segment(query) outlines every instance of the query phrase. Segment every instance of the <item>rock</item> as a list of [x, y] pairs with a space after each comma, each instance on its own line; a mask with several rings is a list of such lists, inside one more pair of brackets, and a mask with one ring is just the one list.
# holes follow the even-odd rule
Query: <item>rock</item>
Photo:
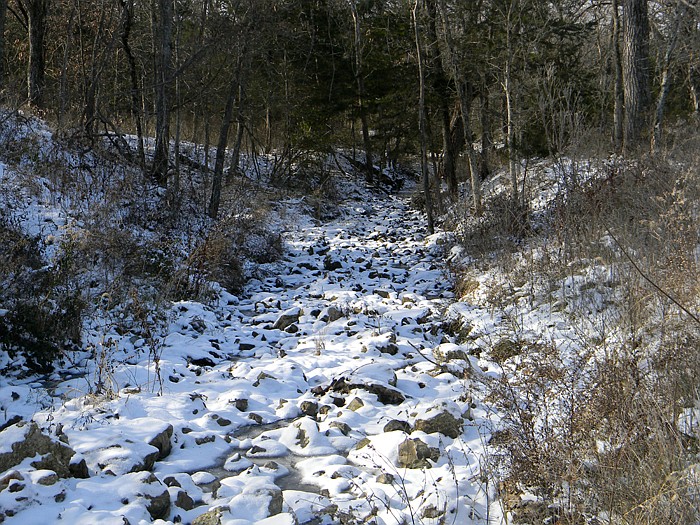
[[161, 460], [167, 457], [170, 453], [172, 449], [171, 438], [174, 430], [172, 425], [168, 424], [167, 427], [160, 432], [152, 439], [148, 443], [148, 444], [157, 448], [158, 450], [157, 460]]
[[310, 401], [306, 400], [308, 401], [303, 401], [300, 405], [300, 409], [302, 413], [313, 418], [316, 418], [319, 410], [318, 403], [314, 401]]
[[163, 482], [166, 486], [171, 487], [181, 487], [181, 483], [173, 476], [168, 476], [163, 479]]
[[430, 504], [424, 508], [421, 512], [421, 517], [425, 519], [436, 519], [443, 515], [444, 515], [444, 510], [438, 509], [434, 504]]
[[214, 435], [207, 435], [207, 436], [195, 438], [195, 442], [197, 445], [201, 445], [214, 442], [216, 440], [216, 436]]
[[390, 297], [390, 292], [386, 290], [379, 289], [375, 289], [374, 292], [374, 294], [385, 299], [389, 299]]
[[322, 395], [330, 391], [347, 394], [356, 389], [361, 389], [376, 395], [381, 403], [396, 405], [401, 404], [405, 399], [404, 395], [399, 391], [377, 383], [358, 383], [350, 382], [343, 377], [332, 381], [328, 387], [320, 386], [314, 387], [311, 391], [316, 395]]
[[393, 483], [395, 478], [392, 474], [388, 473], [383, 473], [378, 476], [377, 476], [376, 480], [378, 483], [385, 484], [391, 484]]
[[408, 434], [411, 433], [411, 427], [409, 423], [405, 421], [401, 420], [391, 420], [384, 426], [383, 431], [385, 432], [400, 431], [404, 432]]
[[42, 476], [35, 480], [37, 484], [45, 486], [52, 486], [58, 482], [58, 477], [56, 473], [52, 471], [47, 471], [41, 475]]
[[78, 454], [75, 454], [71, 459], [69, 466], [69, 470], [73, 478], [77, 478], [84, 479], [89, 478], [89, 472], [85, 458]]
[[423, 468], [431, 468], [432, 466], [429, 460], [438, 461], [440, 454], [438, 449], [434, 447], [430, 447], [420, 439], [407, 439], [399, 445], [398, 452], [398, 466], [404, 468], [416, 469]]
[[0, 492], [4, 490], [14, 481], [20, 481], [18, 482], [24, 481], [24, 477], [20, 473], [19, 471], [15, 470], [11, 470], [4, 475], [0, 479]]
[[38, 456], [42, 456], [31, 463], [34, 468], [54, 471], [61, 478], [73, 477], [70, 466], [71, 458], [75, 455], [75, 451], [59, 440], [43, 434], [35, 422], [20, 422], [0, 432], [0, 473], [20, 464], [25, 458]]
[[247, 399], [236, 399], [233, 403], [237, 410], [244, 412], [248, 410], [249, 402]]
[[351, 429], [349, 425], [343, 422], [333, 421], [330, 425], [331, 428], [338, 428], [341, 432], [342, 434], [346, 436], [350, 434]]
[[270, 516], [273, 516], [281, 513], [283, 509], [283, 494], [281, 489], [267, 489], [268, 492], [271, 498], [268, 504], [268, 512]]
[[338, 270], [344, 268], [341, 262], [333, 259], [329, 254], [324, 257], [324, 269], [328, 271], [333, 271]]
[[399, 351], [399, 347], [396, 344], [392, 343], [388, 343], [388, 344], [376, 347], [379, 352], [391, 355], [397, 355]]
[[347, 405], [348, 410], [356, 411], [358, 410], [364, 406], [364, 403], [360, 398], [356, 397]]
[[300, 308], [294, 307], [284, 312], [279, 316], [271, 328], [281, 330], [285, 330], [295, 323], [298, 322], [302, 312]]
[[175, 501], [175, 505], [180, 508], [186, 511], [192, 510], [195, 506], [194, 500], [183, 490], [178, 490], [177, 495]]
[[136, 497], [144, 498], [146, 508], [153, 520], [164, 519], [169, 515], [171, 503], [170, 496], [168, 489], [153, 473], [143, 474], [137, 479], [142, 483]]
[[192, 525], [221, 525], [224, 513], [228, 513], [230, 509], [224, 506], [225, 507], [218, 507], [208, 511], [201, 515], [196, 518], [192, 521]]
[[447, 411], [444, 411], [439, 414], [429, 419], [419, 419], [415, 421], [414, 427], [414, 431], [421, 431], [429, 434], [437, 432], [454, 439], [461, 435], [463, 420], [460, 418], [456, 418]]
[[207, 357], [203, 357], [199, 358], [190, 358], [190, 364], [201, 367], [214, 367], [215, 363], [211, 358]]
[[343, 317], [343, 312], [335, 306], [330, 306], [323, 310], [318, 318], [319, 320], [324, 322], [331, 323]]
[[362, 438], [355, 446], [355, 450], [359, 450], [365, 447], [371, 443], [370, 439], [365, 437], [366, 438]]
[[233, 423], [232, 422], [231, 420], [220, 416], [221, 417], [216, 418], [216, 421], [218, 425], [223, 427], [225, 426], [229, 426]]

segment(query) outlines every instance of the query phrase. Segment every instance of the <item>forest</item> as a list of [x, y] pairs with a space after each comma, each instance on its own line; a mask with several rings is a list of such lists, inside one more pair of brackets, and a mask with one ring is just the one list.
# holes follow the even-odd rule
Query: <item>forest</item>
[[0, 0], [0, 524], [382, 525], [647, 525], [700, 522], [700, 9], [695, 0]]

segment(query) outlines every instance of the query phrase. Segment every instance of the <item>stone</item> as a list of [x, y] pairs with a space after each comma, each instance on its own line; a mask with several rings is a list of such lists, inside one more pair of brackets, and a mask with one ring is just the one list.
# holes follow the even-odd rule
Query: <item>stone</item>
[[318, 414], [319, 408], [318, 403], [314, 401], [310, 401], [306, 400], [308, 401], [303, 401], [300, 405], [300, 409], [304, 415], [314, 418], [316, 418]]
[[[361, 389], [373, 394], [377, 395], [379, 401], [384, 404], [389, 404], [396, 405], [400, 404], [405, 400], [405, 396], [397, 390], [377, 383], [358, 383], [350, 382], [343, 377], [333, 380], [329, 386], [320, 386], [314, 387], [311, 391], [316, 395], [322, 395], [330, 391], [347, 394], [356, 389]], [[338, 406], [343, 406], [336, 403], [334, 398], [334, 403]]]
[[177, 487], [181, 488], [181, 483], [173, 476], [168, 476], [163, 479], [163, 482], [166, 486], [171, 487]]
[[331, 323], [337, 320], [342, 318], [344, 315], [342, 311], [338, 308], [334, 306], [330, 306], [323, 310], [319, 316], [319, 320], [324, 322]]
[[347, 405], [348, 410], [356, 411], [358, 410], [364, 406], [364, 403], [360, 398], [356, 397]]
[[284, 503], [282, 490], [277, 488], [273, 489], [267, 489], [271, 499], [268, 505], [268, 512], [270, 516], [273, 516], [281, 513], [283, 509], [283, 503]]
[[333, 271], [338, 270], [343, 268], [343, 264], [339, 261], [335, 260], [329, 254], [324, 257], [324, 269], [327, 271]]
[[397, 355], [399, 351], [399, 347], [396, 344], [392, 343], [388, 343], [385, 345], [375, 347], [377, 348], [377, 349], [380, 353], [384, 353], [390, 355]]
[[444, 510], [438, 509], [434, 504], [430, 504], [424, 508], [421, 512], [421, 517], [425, 519], [436, 519], [444, 515]]
[[233, 403], [236, 408], [237, 409], [242, 412], [244, 412], [248, 410], [249, 402], [247, 399], [236, 399]]
[[148, 473], [148, 475], [141, 478], [143, 484], [138, 496], [142, 497], [146, 502], [146, 508], [153, 520], [163, 519], [167, 518], [170, 512], [171, 502], [170, 495], [167, 487], [152, 473]]
[[211, 358], [207, 357], [202, 357], [200, 358], [191, 358], [190, 360], [190, 364], [201, 367], [214, 367], [215, 363]]
[[401, 420], [391, 420], [384, 426], [383, 431], [385, 432], [400, 431], [404, 432], [408, 434], [411, 433], [411, 426], [408, 422]]
[[429, 460], [436, 461], [439, 459], [440, 455], [439, 449], [434, 447], [430, 447], [420, 439], [407, 439], [398, 446], [398, 467], [413, 469], [428, 468], [433, 467]]
[[175, 499], [175, 505], [180, 508], [186, 511], [192, 510], [195, 506], [194, 500], [183, 490], [178, 490], [177, 495]]
[[296, 307], [285, 311], [279, 316], [271, 328], [281, 330], [285, 330], [295, 323], [298, 322], [302, 312], [300, 308]]
[[379, 289], [375, 289], [374, 292], [374, 294], [385, 299], [389, 299], [390, 297], [390, 292], [386, 290]]
[[6, 489], [11, 483], [15, 481], [20, 481], [18, 482], [24, 481], [24, 478], [19, 471], [15, 470], [10, 470], [12, 471], [7, 472], [4, 476], [0, 477], [0, 492]]
[[168, 424], [166, 428], [161, 431], [152, 439], [148, 443], [148, 444], [157, 448], [158, 450], [157, 460], [161, 460], [167, 457], [171, 453], [172, 447], [171, 439], [174, 430], [172, 425]]
[[224, 513], [228, 513], [230, 509], [224, 506], [225, 507], [218, 507], [210, 510], [199, 516], [192, 521], [192, 525], [221, 525]]
[[70, 466], [71, 460], [76, 452], [64, 443], [43, 433], [35, 422], [20, 422], [0, 432], [0, 442], [4, 445], [1, 449], [6, 451], [0, 454], [0, 472], [6, 471], [22, 462], [25, 458], [38, 456], [42, 456], [31, 463], [34, 468], [54, 471], [61, 478], [73, 477]]
[[351, 428], [347, 423], [335, 421], [330, 424], [330, 428], [335, 428], [339, 429], [342, 434], [346, 436], [350, 434]]
[[59, 478], [55, 472], [51, 471], [47, 471], [43, 475], [36, 480], [37, 484], [45, 486], [49, 486], [53, 485], [57, 483]]
[[389, 473], [381, 473], [376, 479], [377, 482], [383, 484], [391, 484], [393, 483], [395, 479], [393, 475]]
[[414, 431], [421, 431], [430, 434], [436, 432], [455, 439], [462, 433], [462, 428], [463, 420], [460, 418], [456, 418], [447, 411], [444, 411], [431, 418], [427, 419], [419, 419], [415, 421], [414, 427]]

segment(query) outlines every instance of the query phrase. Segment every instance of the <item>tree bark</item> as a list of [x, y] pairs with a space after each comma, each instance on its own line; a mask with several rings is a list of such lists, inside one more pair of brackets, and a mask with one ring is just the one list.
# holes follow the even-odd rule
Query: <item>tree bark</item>
[[[221, 125], [217, 146], [213, 176], [212, 191], [208, 212], [208, 215], [213, 219], [217, 219], [219, 210], [223, 176], [223, 172], [230, 128], [233, 120], [233, 113], [236, 96], [239, 91], [243, 60], [243, 56], [239, 56], [237, 67], [235, 72], [230, 80], [224, 113], [223, 119]], [[242, 54], [246, 52], [244, 47]]]
[[475, 154], [473, 147], [470, 114], [471, 103], [470, 98], [470, 88], [464, 74], [458, 64], [456, 55], [456, 47], [453, 40], [448, 18], [447, 11], [444, 0], [439, 0], [439, 4], [443, 23], [443, 30], [447, 46], [447, 51], [452, 77], [457, 89], [460, 104], [460, 112], [467, 158], [467, 162], [472, 191], [473, 206], [475, 215], [480, 216], [482, 211], [481, 189]]
[[432, 235], [434, 232], [434, 228], [432, 204], [430, 189], [430, 183], [428, 169], [427, 142], [427, 122], [425, 102], [425, 72], [423, 47], [421, 42], [418, 18], [419, 0], [415, 0], [415, 3], [412, 12], [414, 27], [415, 44], [416, 46], [419, 75], [419, 129], [421, 153], [421, 169], [427, 219], [428, 232]]
[[633, 150], [639, 146], [646, 129], [651, 101], [650, 84], [648, 0], [623, 0], [623, 71], [625, 106], [624, 146], [627, 151]]
[[[5, 62], [5, 36], [4, 38], [5, 31], [7, 8], [7, 0], [0, 0], [0, 95], [5, 88], [6, 79]], [[0, 96], [0, 100], [5, 97], [4, 96]]]
[[621, 34], [619, 11], [619, 0], [612, 0], [612, 18], [613, 22], [612, 41], [614, 69], [614, 104], [613, 127], [613, 145], [616, 151], [621, 151], [624, 139], [624, 103], [625, 99], [623, 85], [623, 63], [620, 45], [620, 32]]
[[353, 19], [354, 29], [354, 50], [355, 74], [358, 92], [358, 103], [362, 130], [363, 144], [365, 151], [365, 168], [367, 172], [367, 176], [370, 181], [373, 179], [373, 155], [370, 137], [365, 95], [363, 60], [363, 42], [361, 22], [357, 7], [356, 0], [349, 0], [350, 7]]
[[455, 200], [458, 195], [458, 189], [455, 160], [455, 148], [452, 136], [451, 117], [448, 105], [449, 97], [448, 89], [449, 83], [443, 68], [442, 53], [438, 44], [436, 23], [437, 15], [435, 0], [426, 0], [426, 4], [428, 19], [428, 35], [429, 41], [428, 48], [432, 51], [430, 59], [430, 66], [433, 87], [439, 101], [439, 106], [443, 144], [443, 165], [444, 177], [447, 183], [448, 193], [451, 199]]
[[157, 14], [155, 7], [153, 12], [154, 20], [154, 34], [157, 38], [158, 44], [156, 51], [155, 72], [155, 101], [156, 127], [155, 131], [156, 139], [153, 163], [151, 171], [153, 177], [157, 183], [163, 186], [167, 186], [169, 158], [170, 124], [170, 88], [172, 81], [172, 44], [173, 22], [173, 0], [157, 0]]
[[28, 0], [27, 6], [29, 41], [30, 46], [29, 53], [28, 82], [28, 100], [30, 105], [39, 108], [43, 108], [44, 104], [45, 74], [45, 47], [46, 19], [48, 14], [49, 0]]
[[120, 0], [122, 11], [120, 34], [121, 44], [126, 56], [129, 67], [130, 93], [132, 117], [134, 120], [135, 129], [137, 137], [137, 157], [142, 170], [145, 170], [145, 156], [141, 109], [141, 95], [139, 87], [136, 61], [130, 45], [130, 36], [133, 24], [134, 0]]
[[678, 0], [676, 4], [676, 9], [673, 26], [671, 29], [670, 38], [666, 51], [662, 68], [662, 79], [659, 93], [657, 98], [652, 137], [651, 144], [651, 150], [653, 154], [661, 147], [662, 129], [666, 101], [670, 90], [671, 82], [671, 65], [672, 57], [677, 45], [678, 39], [678, 34], [680, 31], [681, 21], [685, 15], [685, 10], [682, 2]]

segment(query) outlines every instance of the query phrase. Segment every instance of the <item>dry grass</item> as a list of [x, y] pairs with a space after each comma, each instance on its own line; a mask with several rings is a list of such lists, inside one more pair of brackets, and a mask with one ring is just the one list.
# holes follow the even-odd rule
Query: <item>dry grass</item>
[[[538, 495], [538, 504], [524, 505], [517, 496], [504, 497], [505, 504], [513, 510], [516, 522], [574, 524], [590, 522], [641, 525], [664, 523], [696, 523], [700, 517], [700, 484], [695, 466], [700, 448], [700, 429], [681, 424], [684, 415], [700, 402], [700, 324], [697, 320], [700, 274], [698, 247], [700, 235], [700, 156], [688, 143], [694, 139], [689, 134], [679, 147], [660, 157], [607, 161], [594, 179], [576, 178], [560, 192], [544, 229], [536, 231], [524, 242], [495, 243], [491, 235], [507, 237], [513, 233], [504, 222], [463, 223], [462, 239], [475, 253], [491, 253], [475, 265], [508, 272], [505, 282], [480, 281], [478, 297], [490, 308], [517, 318], [517, 310], [528, 307], [512, 298], [527, 295], [531, 305], [549, 304], [552, 312], [567, 322], [569, 341], [524, 341], [518, 327], [502, 326], [501, 341], [517, 342], [517, 346], [496, 343], [485, 353], [502, 366], [501, 378], [489, 398], [498, 405], [503, 418], [501, 430], [491, 444], [495, 450], [505, 453], [509, 476], [503, 483], [513, 495], [525, 491]], [[460, 290], [473, 293], [475, 269], [462, 274]]]

